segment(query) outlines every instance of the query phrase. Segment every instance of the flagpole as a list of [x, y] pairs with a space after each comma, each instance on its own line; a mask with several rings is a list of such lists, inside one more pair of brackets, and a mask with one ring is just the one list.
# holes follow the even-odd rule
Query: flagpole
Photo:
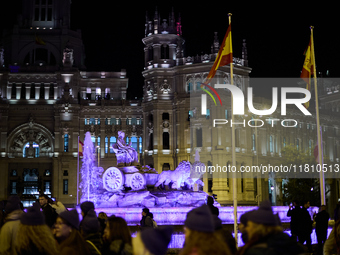
[[[237, 218], [237, 185], [236, 172], [233, 172], [233, 180], [232, 184], [233, 188], [233, 197], [234, 217], [234, 234], [236, 245], [237, 247], [238, 245], [238, 239]], [[233, 103], [233, 96], [231, 96], [231, 103], [232, 123], [232, 166], [236, 166], [236, 160], [235, 141], [235, 128], [234, 124]], [[230, 77], [231, 85], [234, 85], [233, 78], [233, 58], [230, 63]], [[232, 14], [228, 12], [229, 22], [229, 27], [231, 24], [231, 18]]]
[[319, 174], [320, 180], [320, 189], [321, 205], [325, 205], [325, 200], [326, 202], [325, 195], [324, 174], [322, 170], [323, 165], [322, 148], [322, 138], [320, 132], [321, 132], [320, 125], [319, 114], [318, 95], [317, 82], [317, 78], [315, 60], [314, 44], [313, 33], [313, 26], [310, 26], [311, 32], [311, 50], [313, 69], [313, 74], [315, 90], [315, 94], [316, 112], [317, 132], [318, 145], [318, 162], [320, 165], [320, 176]]
[[77, 164], [77, 206], [79, 203], [79, 135], [78, 137], [78, 149]]

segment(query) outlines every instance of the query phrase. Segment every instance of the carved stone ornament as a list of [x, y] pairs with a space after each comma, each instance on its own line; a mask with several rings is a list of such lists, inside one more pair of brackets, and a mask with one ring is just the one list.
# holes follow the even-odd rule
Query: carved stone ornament
[[170, 126], [170, 124], [168, 120], [164, 120], [163, 123], [162, 127], [163, 125], [163, 129], [168, 129]]
[[148, 80], [147, 84], [148, 83], [146, 87], [146, 92], [148, 96], [152, 96], [153, 94], [153, 89], [151, 84]]
[[163, 84], [161, 84], [160, 89], [160, 90], [163, 94], [167, 94], [170, 93], [171, 89], [171, 88], [170, 84], [168, 84], [166, 79], [165, 79]]

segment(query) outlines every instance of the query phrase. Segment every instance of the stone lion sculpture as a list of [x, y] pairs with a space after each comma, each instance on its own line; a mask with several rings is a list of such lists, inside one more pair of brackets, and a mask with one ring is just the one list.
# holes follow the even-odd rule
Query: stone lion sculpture
[[157, 188], [162, 184], [166, 185], [172, 184], [172, 189], [182, 189], [180, 188], [186, 185], [187, 185], [189, 189], [192, 189], [194, 183], [197, 183], [202, 186], [205, 184], [203, 182], [199, 180], [195, 180], [190, 177], [191, 173], [192, 167], [191, 163], [187, 161], [182, 161], [175, 170], [172, 170], [164, 171], [159, 175], [158, 180], [155, 185], [155, 188]]

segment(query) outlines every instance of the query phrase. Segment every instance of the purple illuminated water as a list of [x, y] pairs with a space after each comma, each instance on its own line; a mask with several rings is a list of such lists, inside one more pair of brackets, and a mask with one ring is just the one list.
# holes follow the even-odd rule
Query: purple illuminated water
[[[160, 225], [183, 225], [186, 218], [186, 214], [195, 207], [157, 207], [148, 209], [153, 213], [155, 221]], [[128, 225], [134, 225], [139, 223], [141, 216], [142, 208], [96, 208], [97, 213], [101, 212], [105, 212], [108, 216], [113, 215], [117, 216], [122, 217], [127, 221]], [[234, 224], [234, 212], [233, 207], [219, 207], [219, 216], [221, 219], [223, 224]], [[290, 217], [287, 217], [288, 206], [273, 206], [272, 208], [274, 213], [279, 215], [281, 222], [285, 223], [290, 222]], [[241, 215], [246, 212], [252, 210], [259, 208], [255, 206], [239, 206], [237, 212], [238, 222]], [[310, 207], [309, 210], [310, 215], [312, 216], [314, 212], [318, 212], [318, 207]]]

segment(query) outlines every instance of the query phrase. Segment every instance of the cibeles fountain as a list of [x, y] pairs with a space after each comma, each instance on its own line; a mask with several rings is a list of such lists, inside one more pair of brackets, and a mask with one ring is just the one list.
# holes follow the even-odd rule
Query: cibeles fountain
[[141, 216], [141, 208], [148, 207], [153, 214], [157, 223], [161, 225], [175, 225], [183, 223], [187, 212], [193, 208], [205, 204], [208, 194], [200, 190], [199, 187], [205, 185], [201, 179], [203, 174], [204, 164], [200, 162], [198, 150], [195, 156], [195, 162], [182, 161], [175, 170], [162, 171], [159, 175], [156, 170], [148, 166], [142, 166], [138, 161], [138, 155], [134, 148], [129, 144], [125, 144], [125, 135], [123, 131], [119, 131], [117, 142], [112, 146], [117, 159], [117, 165], [106, 169], [97, 166], [95, 157], [93, 156], [94, 146], [91, 140], [91, 136], [88, 131], [85, 135], [81, 173], [81, 198], [80, 202], [89, 201], [94, 202], [97, 211], [101, 211], [105, 212], [109, 215], [113, 214], [125, 218], [129, 225], [139, 224]]
[[[142, 166], [138, 161], [137, 153], [131, 146], [131, 144], [125, 144], [124, 131], [119, 131], [117, 143], [114, 144], [113, 149], [117, 158], [117, 165], [106, 169], [97, 166], [95, 158], [93, 154], [94, 150], [94, 146], [91, 140], [91, 136], [88, 131], [85, 135], [81, 173], [81, 181], [80, 185], [81, 193], [81, 198], [80, 202], [89, 201], [94, 202], [97, 213], [101, 212], [105, 212], [108, 216], [113, 215], [123, 217], [127, 222], [131, 226], [139, 224], [141, 217], [141, 212], [143, 207], [148, 207], [153, 214], [154, 218], [158, 225], [183, 225], [186, 218], [186, 214], [195, 207], [205, 204], [208, 194], [200, 190], [199, 187], [203, 186], [202, 177], [205, 172], [205, 165], [200, 161], [199, 152], [195, 150], [195, 159], [193, 163], [186, 161], [182, 161], [175, 170], [162, 171], [159, 175], [156, 170], [148, 166]], [[219, 207], [219, 216], [224, 224], [234, 224], [234, 211], [232, 206], [220, 206], [216, 201], [214, 205]], [[273, 211], [278, 214], [282, 222], [289, 222], [290, 218], [287, 215], [288, 206], [273, 206]], [[169, 247], [174, 248], [178, 248], [182, 247], [184, 240], [184, 233], [174, 233]], [[240, 206], [236, 209], [238, 219], [243, 213], [258, 208], [255, 206]], [[238, 241], [239, 245], [243, 244], [239, 235]], [[311, 214], [318, 210], [312, 207]], [[316, 235], [311, 235], [314, 239]]]

